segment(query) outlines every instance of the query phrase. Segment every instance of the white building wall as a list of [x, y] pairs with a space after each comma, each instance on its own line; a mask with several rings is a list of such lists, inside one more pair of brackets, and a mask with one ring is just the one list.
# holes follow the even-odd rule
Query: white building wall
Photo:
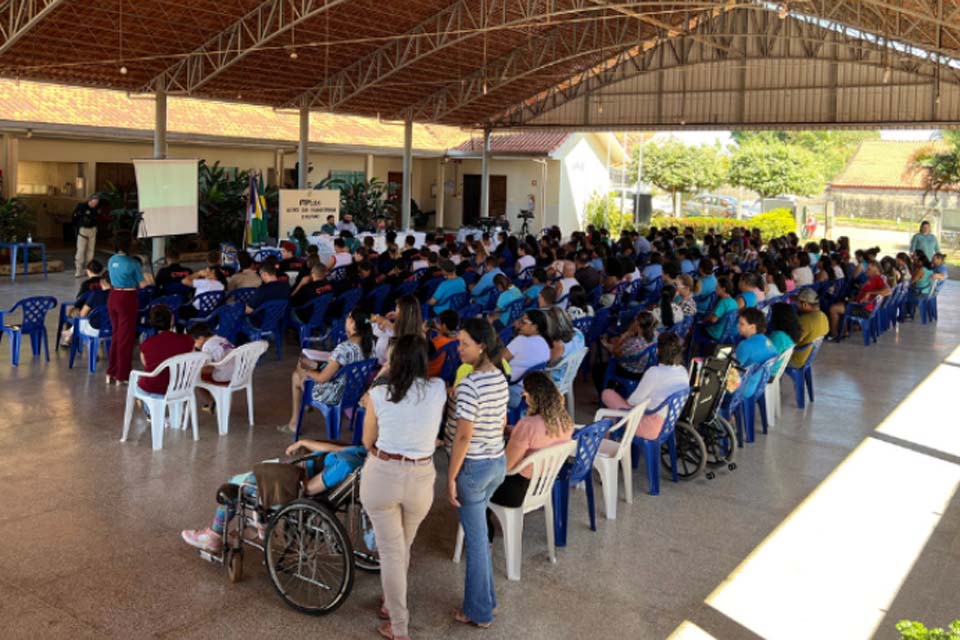
[[595, 134], [572, 136], [555, 155], [561, 158], [562, 172], [560, 183], [560, 207], [558, 223], [565, 235], [585, 227], [584, 219], [586, 210], [586, 205], [594, 192], [604, 194], [608, 192], [611, 186], [606, 159], [606, 150]]

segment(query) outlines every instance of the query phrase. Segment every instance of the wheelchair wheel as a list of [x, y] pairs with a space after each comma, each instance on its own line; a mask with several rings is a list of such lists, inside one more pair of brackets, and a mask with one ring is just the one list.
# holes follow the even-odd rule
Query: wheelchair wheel
[[243, 554], [239, 551], [235, 550], [230, 552], [227, 561], [228, 577], [231, 583], [237, 583], [242, 579], [243, 573]]
[[379, 572], [380, 568], [379, 556], [375, 540], [372, 523], [359, 501], [354, 501], [353, 505], [347, 508], [347, 516], [350, 526], [355, 566], [362, 570], [372, 572]]
[[325, 507], [311, 500], [299, 499], [286, 505], [270, 520], [265, 539], [265, 558], [271, 581], [278, 594], [288, 606], [300, 612], [312, 615], [322, 615], [336, 610], [345, 600], [351, 591], [354, 577], [353, 550], [346, 531], [337, 517]]
[[712, 467], [717, 467], [727, 465], [733, 462], [736, 449], [736, 433], [734, 427], [722, 416], [717, 415], [711, 420], [700, 425], [699, 430], [706, 445], [708, 460], [708, 464]]
[[[706, 466], [707, 451], [703, 440], [693, 427], [685, 423], [677, 423], [675, 431], [676, 437], [678, 477], [682, 480], [691, 480], [700, 474]], [[668, 443], [664, 443], [661, 447], [661, 464], [666, 472], [671, 473], [671, 463]]]

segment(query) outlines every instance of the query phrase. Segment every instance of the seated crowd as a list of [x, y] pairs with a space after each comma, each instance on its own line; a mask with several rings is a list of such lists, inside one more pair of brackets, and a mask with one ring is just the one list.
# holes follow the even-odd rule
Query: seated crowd
[[[408, 637], [406, 586], [412, 541], [434, 499], [434, 451], [440, 442], [449, 455], [445, 496], [456, 509], [464, 531], [467, 568], [462, 606], [453, 614], [456, 621], [482, 627], [491, 625], [496, 605], [489, 543], [495, 534], [487, 505], [520, 506], [526, 493], [530, 474], [505, 475], [530, 454], [573, 437], [574, 426], [561, 385], [565, 361], [591, 348], [593, 381], [602, 406], [625, 411], [646, 401], [652, 410], [674, 393], [690, 387], [687, 364], [692, 356], [709, 354], [719, 344], [730, 344], [738, 367], [755, 368], [793, 350], [788, 365], [802, 368], [810, 354], [805, 348], [823, 339], [840, 340], [850, 328], [844, 318], [871, 314], [880, 299], [900, 287], [908, 290], [907, 307], [932, 293], [945, 274], [941, 253], [928, 258], [922, 250], [880, 258], [878, 249], [851, 252], [847, 238], [802, 244], [795, 234], [764, 240], [757, 229], [735, 228], [727, 235], [711, 232], [698, 239], [691, 229], [651, 228], [646, 235], [626, 230], [614, 241], [606, 230], [590, 227], [565, 239], [556, 226], [535, 236], [468, 237], [462, 245], [441, 232], [427, 234], [422, 248], [411, 235], [398, 246], [395, 234], [388, 234], [386, 251], [377, 254], [371, 243], [357, 243], [349, 230], [340, 230], [333, 257], [324, 262], [312, 246], [300, 242], [258, 265], [243, 251], [233, 274], [212, 253], [205, 268], [196, 272], [181, 266], [174, 252], [156, 278], [158, 288], [185, 287], [195, 294], [249, 290], [242, 309], [252, 319], [267, 302], [286, 301], [291, 320], [314, 322], [312, 304], [328, 295], [327, 313], [306, 338], [326, 344], [330, 350], [304, 349], [292, 374], [290, 418], [279, 430], [297, 434], [304, 402], [339, 406], [346, 387], [342, 370], [358, 362], [375, 361], [375, 373], [363, 397], [362, 446], [352, 447], [301, 439], [289, 447], [326, 455], [308, 468], [307, 493], [323, 492], [362, 464], [361, 499], [373, 523], [382, 566], [381, 634], [392, 639]], [[216, 364], [233, 348], [189, 301], [176, 310], [157, 304], [147, 317], [154, 334], [141, 343], [141, 360], [149, 371], [171, 356], [196, 349], [209, 353]], [[219, 549], [229, 511], [221, 506], [209, 527], [182, 532], [188, 544], [212, 551]], [[665, 423], [664, 408], [643, 416], [637, 437], [656, 441]], [[110, 287], [91, 262], [84, 287]], [[231, 375], [212, 364], [203, 373], [206, 381], [222, 383]], [[162, 393], [167, 382], [159, 377], [140, 382], [146, 392]], [[200, 320], [180, 334], [174, 332], [176, 318]], [[255, 491], [249, 473], [230, 479]], [[760, 381], [744, 378], [745, 395], [752, 395]], [[303, 399], [307, 381], [312, 381], [312, 398]], [[80, 318], [89, 313], [89, 303], [76, 310]], [[456, 363], [449, 347], [456, 341]]]

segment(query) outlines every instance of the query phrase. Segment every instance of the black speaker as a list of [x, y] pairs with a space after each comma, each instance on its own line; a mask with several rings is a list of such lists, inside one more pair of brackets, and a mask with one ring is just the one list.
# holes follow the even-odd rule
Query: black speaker
[[635, 211], [634, 222], [637, 227], [644, 227], [649, 226], [652, 215], [652, 194], [636, 193]]

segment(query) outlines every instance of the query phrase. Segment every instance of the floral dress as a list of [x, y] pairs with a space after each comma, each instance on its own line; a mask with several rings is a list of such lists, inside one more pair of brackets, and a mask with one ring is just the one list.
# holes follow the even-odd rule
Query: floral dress
[[[339, 403], [344, 392], [346, 377], [340, 375], [327, 382], [313, 385], [313, 401], [334, 405]], [[337, 362], [341, 368], [360, 361], [364, 359], [360, 346], [347, 340], [337, 345], [330, 356], [330, 360]]]

